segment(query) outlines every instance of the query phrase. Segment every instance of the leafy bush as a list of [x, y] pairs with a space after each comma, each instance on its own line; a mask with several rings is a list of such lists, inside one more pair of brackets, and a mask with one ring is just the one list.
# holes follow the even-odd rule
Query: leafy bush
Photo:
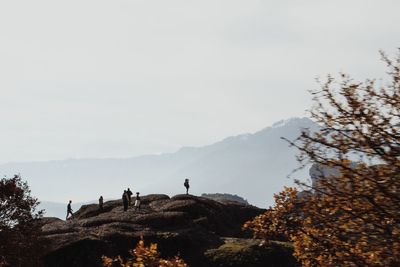
[[125, 261], [119, 256], [113, 259], [105, 256], [102, 256], [103, 266], [108, 267], [120, 266], [125, 267], [188, 267], [188, 265], [181, 259], [177, 256], [175, 258], [166, 260], [166, 259], [161, 258], [161, 256], [157, 249], [157, 244], [152, 244], [148, 247], [146, 247], [143, 240], [140, 240], [135, 249], [129, 252], [132, 257], [126, 261]]

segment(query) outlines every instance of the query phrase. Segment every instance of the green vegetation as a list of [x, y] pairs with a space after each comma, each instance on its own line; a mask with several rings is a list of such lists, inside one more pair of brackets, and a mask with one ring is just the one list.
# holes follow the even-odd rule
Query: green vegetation
[[263, 245], [261, 239], [224, 238], [225, 243], [217, 248], [206, 251], [205, 255], [213, 265], [220, 266], [230, 266], [234, 267], [245, 266], [252, 267], [265, 266], [267, 265], [273, 267], [282, 267], [297, 266], [296, 261], [292, 255], [293, 251], [293, 247], [290, 243], [277, 241], [271, 242], [267, 245]]

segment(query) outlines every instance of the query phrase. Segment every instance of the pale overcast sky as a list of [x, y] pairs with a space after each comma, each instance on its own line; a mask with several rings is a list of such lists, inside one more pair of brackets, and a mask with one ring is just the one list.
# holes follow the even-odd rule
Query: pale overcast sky
[[227, 136], [256, 131], [284, 118], [305, 115], [304, 110], [311, 106], [307, 89], [317, 88], [315, 77], [344, 71], [361, 78], [384, 76], [384, 65], [380, 62], [378, 52], [381, 48], [393, 56], [400, 45], [400, 1], [369, 0], [324, 1], [210, 0], [193, 1], [107, 0], [14, 0], [0, 2], [0, 163], [11, 161], [26, 161], [92, 157], [127, 157], [147, 153], [171, 152], [183, 146], [201, 146], [217, 141]]

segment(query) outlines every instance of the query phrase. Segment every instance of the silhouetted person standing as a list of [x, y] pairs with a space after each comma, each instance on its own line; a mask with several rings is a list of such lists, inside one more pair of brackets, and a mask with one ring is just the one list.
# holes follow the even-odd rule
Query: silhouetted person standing
[[128, 197], [127, 192], [125, 189], [124, 192], [122, 196], [123, 205], [124, 207], [124, 211], [127, 211], [128, 207]]
[[99, 201], [99, 210], [102, 211], [103, 211], [103, 198], [104, 197], [100, 196]]
[[131, 197], [133, 193], [131, 191], [129, 187], [127, 190], [128, 202], [129, 206], [131, 206]]
[[189, 179], [185, 179], [184, 185], [186, 189], [186, 193], [187, 195], [190, 187], [189, 184]]
[[137, 192], [136, 195], [135, 204], [134, 202], [135, 210], [140, 210], [141, 202], [139, 194], [139, 192]]
[[67, 213], [66, 220], [67, 220], [69, 215], [71, 215], [71, 219], [73, 216], [73, 211], [71, 205], [72, 201], [70, 200], [67, 206]]

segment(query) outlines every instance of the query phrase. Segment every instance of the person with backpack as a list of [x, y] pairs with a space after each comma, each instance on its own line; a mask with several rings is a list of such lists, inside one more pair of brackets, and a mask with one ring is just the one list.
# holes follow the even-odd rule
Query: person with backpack
[[70, 199], [69, 202], [67, 206], [67, 212], [66, 221], [68, 218], [70, 214], [72, 219], [73, 215], [73, 211], [71, 205], [72, 201]]
[[185, 179], [184, 185], [186, 189], [186, 193], [188, 196], [189, 187], [190, 189], [189, 183], [189, 179]]

